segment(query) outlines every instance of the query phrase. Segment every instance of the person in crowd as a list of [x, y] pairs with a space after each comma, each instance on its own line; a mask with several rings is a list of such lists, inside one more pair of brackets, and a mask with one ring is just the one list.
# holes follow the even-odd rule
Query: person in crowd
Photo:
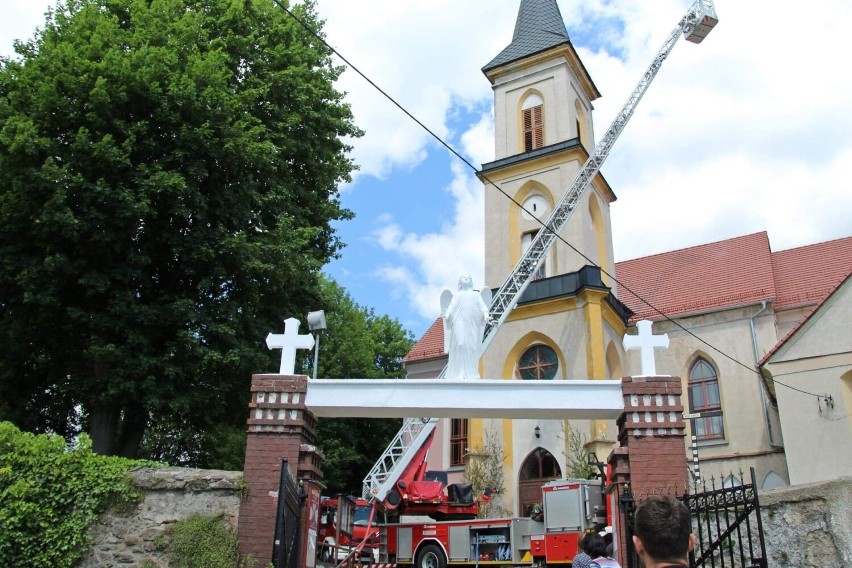
[[591, 568], [621, 568], [620, 564], [612, 558], [606, 555], [607, 544], [604, 538], [598, 534], [592, 533], [587, 536], [584, 540], [584, 546], [587, 553], [592, 559]]
[[591, 568], [591, 557], [586, 552], [584, 546], [584, 542], [588, 534], [584, 534], [579, 537], [577, 545], [578, 545], [578, 552], [572, 560], [571, 568]]
[[689, 566], [689, 552], [694, 548], [695, 538], [692, 533], [691, 516], [685, 505], [676, 498], [669, 496], [653, 496], [640, 503], [635, 512], [633, 542], [637, 553], [646, 568], [684, 568]]

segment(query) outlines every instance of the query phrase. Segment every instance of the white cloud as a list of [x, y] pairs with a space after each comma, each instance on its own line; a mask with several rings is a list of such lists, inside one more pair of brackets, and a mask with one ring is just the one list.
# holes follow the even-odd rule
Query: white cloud
[[452, 195], [455, 203], [453, 218], [440, 227], [438, 232], [419, 234], [407, 232], [390, 218], [384, 217], [381, 225], [374, 233], [375, 241], [393, 258], [401, 258], [411, 262], [406, 266], [398, 264], [382, 263], [375, 275], [392, 284], [392, 288], [403, 293], [420, 316], [427, 319], [435, 318], [439, 313], [439, 296], [445, 288], [454, 289], [459, 275], [470, 272], [476, 285], [481, 285], [484, 276], [482, 227], [483, 217], [482, 185], [463, 164], [457, 163], [452, 166], [453, 180], [444, 190]]

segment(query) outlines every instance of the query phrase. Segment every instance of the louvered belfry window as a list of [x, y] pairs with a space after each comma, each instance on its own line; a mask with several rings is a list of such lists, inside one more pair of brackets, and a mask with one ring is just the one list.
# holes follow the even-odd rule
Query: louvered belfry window
[[523, 110], [524, 140], [524, 151], [530, 151], [544, 146], [543, 127], [543, 105], [538, 105]]

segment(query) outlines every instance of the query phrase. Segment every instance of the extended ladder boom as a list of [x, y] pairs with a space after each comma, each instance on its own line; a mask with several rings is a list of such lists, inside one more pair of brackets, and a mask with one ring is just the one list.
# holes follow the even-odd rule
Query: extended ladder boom
[[711, 0], [697, 0], [669, 36], [598, 144], [594, 152], [581, 168], [571, 185], [546, 221], [503, 284], [493, 297], [490, 308], [491, 324], [486, 326], [482, 351], [487, 348], [498, 330], [516, 304], [578, 204], [580, 199], [608, 156], [612, 147], [633, 114], [636, 107], [665, 60], [669, 55], [681, 33], [690, 41], [700, 43], [718, 21]]
[[[528, 248], [493, 298], [489, 310], [492, 323], [487, 326], [484, 334], [482, 352], [486, 349], [516, 304], [578, 204], [581, 197], [599, 171], [615, 142], [632, 116], [636, 107], [676, 43], [680, 34], [693, 43], [700, 43], [718, 22], [712, 0], [696, 0], [668, 37], [587, 161], [583, 165], [572, 183]], [[404, 441], [411, 438], [410, 432], [413, 427], [418, 428], [417, 439], [423, 441], [438, 421], [432, 419], [406, 419], [402, 429], [364, 480], [364, 500], [383, 500], [403, 469], [407, 466], [406, 458], [410, 460], [417, 448], [411, 449], [411, 444]], [[446, 371], [446, 366], [439, 377], [444, 378]]]

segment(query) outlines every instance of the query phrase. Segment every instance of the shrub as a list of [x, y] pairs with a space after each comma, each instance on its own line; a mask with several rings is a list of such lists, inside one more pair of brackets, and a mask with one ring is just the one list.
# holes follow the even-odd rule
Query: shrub
[[0, 566], [49, 566], [53, 568], [72, 568], [88, 549], [91, 543], [89, 527], [101, 512], [110, 505], [135, 502], [140, 497], [127, 474], [130, 468], [141, 463], [126, 459], [97, 455], [92, 452], [90, 438], [83, 433], [74, 447], [68, 447], [64, 439], [55, 435], [23, 433], [9, 422], [0, 422], [0, 534]]
[[195, 515], [174, 524], [167, 531], [163, 547], [168, 557], [170, 568], [234, 568], [248, 566], [246, 561], [241, 562], [236, 531], [228, 524], [223, 515], [213, 516], [201, 516]]

